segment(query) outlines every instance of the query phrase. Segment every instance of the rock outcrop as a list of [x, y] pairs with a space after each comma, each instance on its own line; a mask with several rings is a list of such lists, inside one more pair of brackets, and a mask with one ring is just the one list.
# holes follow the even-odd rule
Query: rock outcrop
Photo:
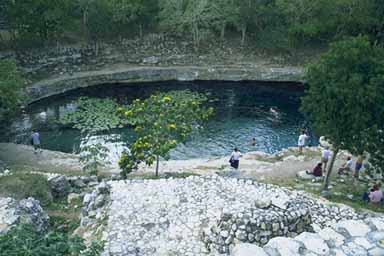
[[39, 201], [32, 198], [24, 199], [19, 202], [11, 198], [0, 198], [0, 234], [3, 234], [9, 231], [10, 228], [16, 225], [21, 224], [28, 224], [33, 226], [37, 232], [41, 232], [45, 230], [49, 223], [49, 217], [44, 211], [41, 207]]

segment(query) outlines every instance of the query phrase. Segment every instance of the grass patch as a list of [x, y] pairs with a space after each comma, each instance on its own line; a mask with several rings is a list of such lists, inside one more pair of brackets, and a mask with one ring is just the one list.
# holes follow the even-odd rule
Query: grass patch
[[25, 198], [32, 197], [40, 201], [43, 206], [49, 205], [53, 201], [52, 197], [47, 179], [45, 176], [37, 174], [17, 173], [12, 175], [0, 177], [0, 197], [11, 197], [17, 200], [20, 200]]
[[48, 173], [52, 173], [64, 175], [69, 177], [74, 176], [88, 176], [88, 174], [86, 172], [82, 171], [67, 171], [60, 168], [48, 168], [50, 169], [45, 168], [28, 166], [29, 165], [10, 165], [9, 167], [12, 171], [14, 173], [26, 173], [35, 172]]

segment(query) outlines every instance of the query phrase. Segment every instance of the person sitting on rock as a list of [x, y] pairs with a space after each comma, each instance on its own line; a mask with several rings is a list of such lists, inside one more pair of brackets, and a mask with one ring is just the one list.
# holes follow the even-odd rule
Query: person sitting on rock
[[316, 177], [322, 177], [322, 164], [320, 161], [314, 168], [312, 172], [306, 171], [307, 174], [311, 174], [315, 176]]
[[368, 198], [369, 196], [369, 201], [372, 203], [380, 203], [383, 198], [383, 193], [381, 189], [380, 188], [380, 184], [375, 184], [373, 188], [373, 191], [370, 192]]
[[381, 185], [380, 182], [379, 184], [375, 184], [372, 188], [369, 193], [367, 192], [366, 191], [363, 195], [363, 200], [368, 202], [375, 203], [380, 203], [383, 198], [383, 193], [381, 189], [380, 190]]
[[344, 171], [350, 171], [352, 170], [352, 166], [353, 162], [351, 157], [349, 155], [347, 158], [347, 161], [344, 163], [343, 164], [339, 169], [338, 172], [339, 175], [343, 174]]

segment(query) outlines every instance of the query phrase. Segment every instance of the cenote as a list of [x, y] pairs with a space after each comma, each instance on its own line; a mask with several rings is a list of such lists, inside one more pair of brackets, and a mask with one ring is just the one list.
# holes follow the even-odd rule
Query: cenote
[[[40, 131], [43, 148], [53, 150], [71, 153], [78, 153], [82, 144], [82, 136], [78, 130], [60, 127], [57, 121], [65, 113], [76, 108], [74, 101], [79, 97], [84, 96], [104, 98], [112, 98], [123, 104], [128, 104], [135, 98], [145, 98], [158, 91], [180, 90], [185, 89], [206, 93], [210, 99], [210, 103], [215, 109], [215, 114], [205, 126], [204, 129], [194, 132], [185, 144], [180, 144], [171, 153], [171, 159], [210, 158], [228, 155], [234, 147], [238, 147], [242, 152], [261, 151], [272, 153], [288, 147], [296, 145], [299, 131], [303, 127], [308, 128], [304, 116], [299, 112], [300, 98], [303, 93], [303, 87], [300, 83], [264, 82], [211, 82], [204, 81], [186, 82], [171, 81], [167, 82], [103, 85], [78, 89], [62, 94], [50, 97], [30, 105], [23, 114], [17, 117], [12, 124], [2, 128], [0, 140], [4, 141], [28, 144], [32, 129]], [[127, 128], [112, 131], [107, 134], [100, 134], [92, 140], [101, 142], [109, 148], [113, 159], [117, 159], [120, 152], [125, 145], [129, 146], [134, 137], [133, 131]], [[317, 143], [315, 136], [310, 134], [310, 144]], [[257, 146], [252, 146], [250, 141], [254, 137], [257, 141]]]

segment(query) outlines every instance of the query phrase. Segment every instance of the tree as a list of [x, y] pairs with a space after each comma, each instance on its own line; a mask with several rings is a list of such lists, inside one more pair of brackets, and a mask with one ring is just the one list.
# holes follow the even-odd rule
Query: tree
[[110, 0], [110, 4], [112, 11], [114, 21], [126, 25], [130, 25], [137, 24], [139, 28], [139, 33], [141, 38], [143, 35], [143, 29], [145, 25], [153, 24], [158, 15], [158, 0]]
[[140, 162], [144, 162], [148, 165], [152, 165], [156, 160], [156, 175], [158, 175], [160, 157], [167, 160], [170, 158], [169, 151], [174, 148], [180, 142], [185, 142], [189, 133], [196, 127], [209, 118], [209, 116], [213, 113], [213, 109], [204, 106], [208, 99], [203, 95], [188, 91], [172, 91], [167, 93], [161, 93], [153, 95], [149, 98], [142, 101], [138, 99], [125, 109], [122, 108], [118, 110], [127, 118], [129, 123], [133, 126], [137, 136], [136, 140], [129, 146], [129, 152], [123, 153], [119, 162], [123, 177], [132, 171], [137, 169]]
[[9, 8], [11, 25], [21, 37], [23, 40], [37, 40], [45, 42], [51, 39], [58, 39], [62, 34], [66, 26], [71, 20], [70, 12], [72, 8], [73, 1], [65, 0], [21, 0], [19, 1], [13, 1]]
[[307, 70], [306, 77], [309, 87], [302, 101], [302, 111], [307, 114], [317, 134], [325, 135], [328, 140], [333, 144], [334, 153], [324, 183], [324, 190], [328, 190], [329, 178], [339, 149], [346, 149], [354, 153], [361, 153], [368, 149], [369, 142], [366, 135], [368, 129], [382, 126], [384, 119], [384, 109], [383, 105], [384, 99], [384, 50], [378, 46], [370, 42], [367, 37], [360, 36], [355, 38], [349, 38], [339, 42], [331, 44], [329, 51], [322, 56], [318, 62], [309, 66]]
[[[85, 171], [92, 175], [98, 175], [99, 169], [101, 167], [106, 165], [104, 164], [108, 164], [110, 163], [105, 161], [108, 156], [109, 149], [101, 144], [102, 143], [95, 143], [97, 144], [93, 144], [85, 145], [85, 146], [81, 148], [80, 161], [84, 164], [83, 171]], [[85, 139], [88, 141], [89, 143], [89, 139]]]
[[17, 112], [19, 104], [22, 102], [24, 95], [24, 90], [23, 92], [25, 82], [21, 74], [18, 70], [15, 61], [11, 60], [0, 60], [0, 120], [3, 120], [16, 112]]

